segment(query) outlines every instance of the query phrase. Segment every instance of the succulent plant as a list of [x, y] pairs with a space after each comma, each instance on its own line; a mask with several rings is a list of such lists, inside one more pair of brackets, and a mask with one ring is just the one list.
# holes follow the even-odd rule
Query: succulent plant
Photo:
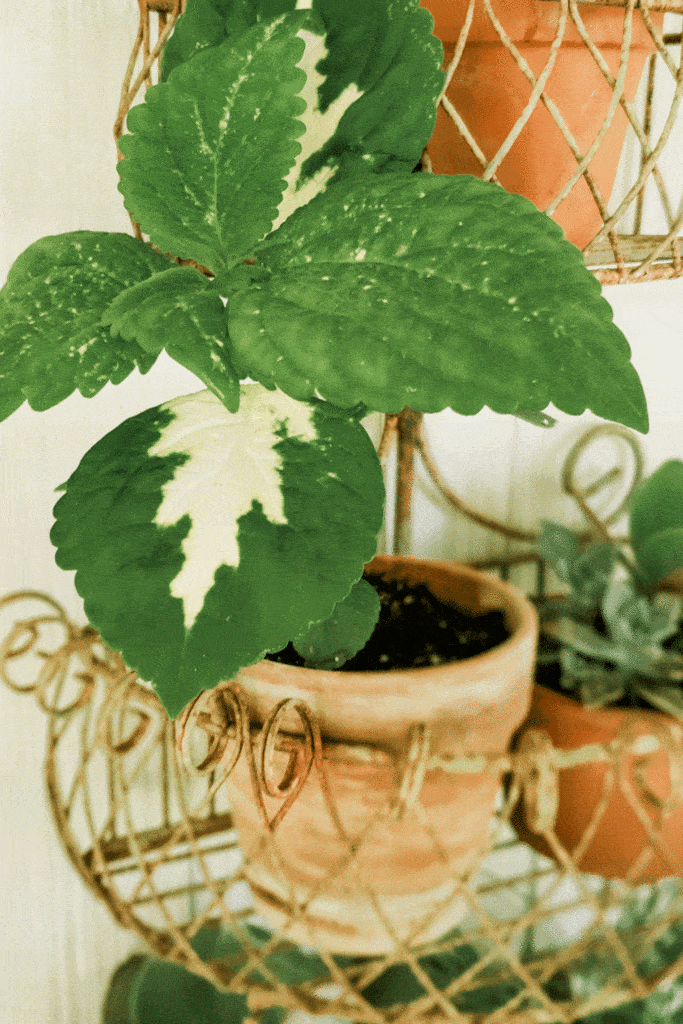
[[577, 536], [570, 530], [555, 523], [543, 523], [538, 550], [570, 591], [561, 602], [545, 602], [541, 607], [547, 630], [560, 644], [561, 684], [588, 707], [598, 708], [621, 700], [646, 703], [683, 720], [683, 598], [676, 590], [679, 569], [683, 568], [683, 461], [669, 460], [635, 489], [630, 506], [629, 544], [632, 557], [625, 554], [616, 542], [599, 542], [582, 551]]

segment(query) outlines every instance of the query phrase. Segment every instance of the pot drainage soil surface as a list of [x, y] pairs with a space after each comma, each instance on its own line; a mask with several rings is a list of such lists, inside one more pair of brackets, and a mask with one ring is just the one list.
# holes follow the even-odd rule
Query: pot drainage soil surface
[[[427, 667], [466, 659], [482, 653], [504, 642], [509, 636], [502, 611], [494, 610], [479, 614], [443, 603], [436, 598], [425, 584], [414, 584], [409, 581], [386, 579], [381, 576], [365, 574], [366, 578], [379, 594], [381, 604], [380, 617], [373, 633], [364, 648], [337, 671], [372, 671]], [[304, 666], [304, 660], [290, 643], [284, 650], [266, 656], [271, 660], [298, 666]]]

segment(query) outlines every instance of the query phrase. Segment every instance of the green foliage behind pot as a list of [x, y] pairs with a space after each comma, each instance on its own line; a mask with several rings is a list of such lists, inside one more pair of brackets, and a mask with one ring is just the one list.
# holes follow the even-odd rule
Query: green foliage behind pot
[[[536, 417], [550, 403], [571, 416], [590, 410], [643, 431], [648, 427], [644, 395], [626, 342], [581, 255], [554, 223], [526, 200], [475, 178], [412, 174], [432, 130], [443, 81], [441, 46], [432, 34], [432, 17], [414, 0], [315, 0], [301, 11], [294, 0], [189, 0], [166, 51], [160, 81], [129, 114], [119, 170], [124, 203], [153, 245], [125, 235], [82, 230], [37, 241], [18, 257], [0, 294], [0, 416], [7, 417], [26, 400], [35, 411], [49, 409], [77, 390], [86, 397], [151, 367], [162, 350], [196, 375], [207, 390], [171, 400], [124, 422], [94, 446], [65, 485], [52, 534], [58, 565], [75, 573], [90, 621], [135, 671], [154, 684], [170, 715], [177, 715], [193, 696], [294, 640], [311, 663], [336, 663], [374, 627], [378, 605], [354, 589], [374, 551], [383, 516], [384, 493], [378, 459], [359, 420], [368, 412], [453, 410], [470, 416], [483, 409]], [[354, 640], [337, 637], [342, 623], [353, 622]], [[336, 608], [352, 594], [353, 608], [348, 616]], [[309, 630], [333, 616], [331, 629]]]
[[[137, 955], [122, 964], [113, 977], [104, 1003], [103, 1024], [241, 1024], [249, 1015], [246, 995], [218, 991], [210, 982], [181, 965], [154, 957]], [[485, 944], [474, 945], [455, 931], [450, 948], [418, 958], [419, 970], [438, 989], [443, 992], [484, 958], [490, 962], [449, 999], [461, 1014], [490, 1014], [515, 1000], [520, 1008], [531, 1007], [534, 999], [518, 1002], [525, 984], [513, 970], [506, 973], [499, 961], [485, 957]], [[683, 948], [683, 928], [675, 924], [665, 929], [642, 956], [639, 950], [643, 925], [654, 927], [658, 904], [666, 904], [667, 894], [651, 887], [636, 894], [625, 904], [615, 929], [635, 961], [638, 974], [643, 978], [673, 963]], [[622, 966], [612, 951], [598, 941], [596, 948], [587, 948], [547, 979], [542, 988], [556, 1002], [590, 999], [621, 975]], [[576, 1024], [678, 1024], [683, 1020], [681, 982], [675, 982], [661, 991], [655, 991], [646, 999], [579, 1019]], [[317, 953], [284, 942], [264, 957], [269, 979], [255, 969], [250, 978], [265, 985], [274, 980], [293, 987], [307, 982], [332, 983], [329, 968]], [[426, 996], [425, 986], [407, 962], [398, 962], [382, 971], [362, 992], [364, 1000], [381, 1012], [395, 1013]], [[191, 943], [201, 960], [220, 964], [227, 976], [244, 970], [248, 952], [233, 933], [210, 924], [201, 928]], [[277, 1005], [278, 993], [273, 988], [273, 1004], [260, 1015], [260, 1024], [283, 1024], [289, 1011]], [[361, 958], [335, 957], [338, 968], [362, 970], [373, 965]], [[249, 945], [261, 946], [271, 938], [263, 929], [249, 927]]]

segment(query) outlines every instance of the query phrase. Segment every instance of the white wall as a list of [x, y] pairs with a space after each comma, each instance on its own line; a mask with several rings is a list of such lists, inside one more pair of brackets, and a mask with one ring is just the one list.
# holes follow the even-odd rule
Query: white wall
[[[35, 9], [8, 3], [2, 13], [0, 63], [2, 73], [0, 167], [0, 280], [16, 256], [38, 236], [82, 228], [127, 230], [128, 221], [117, 192], [111, 132], [121, 78], [135, 30], [136, 0], [49, 0]], [[109, 974], [133, 943], [131, 938], [111, 923], [66, 862], [47, 811], [40, 772], [44, 720], [30, 699], [2, 691], [0, 709], [4, 740], [0, 757], [0, 930], [0, 1003], [6, 1024], [93, 1024]], [[81, 622], [81, 607], [70, 576], [56, 569], [48, 537], [55, 486], [64, 481], [93, 442], [126, 416], [198, 386], [194, 377], [163, 357], [146, 379], [136, 374], [118, 388], [110, 387], [89, 403], [77, 395], [44, 415], [22, 408], [1, 428], [0, 595], [19, 588], [43, 589], [54, 596]], [[571, 507], [559, 493], [559, 465], [567, 448], [593, 418], [566, 419], [551, 433], [485, 413], [471, 420], [445, 413], [431, 419], [429, 433], [448, 481], [475, 506], [521, 527], [535, 527], [541, 515], [572, 516]], [[652, 428], [646, 446], [650, 468], [669, 455], [683, 456], [681, 389], [683, 365], [683, 281], [607, 289], [617, 321], [630, 339], [649, 400]], [[433, 555], [478, 556], [503, 550], [497, 540], [461, 520], [450, 521], [417, 494], [415, 550]]]

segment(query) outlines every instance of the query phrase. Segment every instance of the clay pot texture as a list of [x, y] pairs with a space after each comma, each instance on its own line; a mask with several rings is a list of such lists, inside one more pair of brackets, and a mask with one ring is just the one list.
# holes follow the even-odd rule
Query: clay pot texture
[[[409, 806], [403, 818], [384, 813], [393, 804], [404, 779], [403, 764], [416, 722], [431, 729], [431, 752], [503, 753], [529, 706], [538, 629], [536, 611], [521, 593], [496, 578], [446, 561], [378, 556], [368, 568], [389, 577], [426, 583], [440, 600], [477, 610], [503, 609], [511, 636], [501, 645], [466, 661], [419, 669], [350, 673], [298, 668], [266, 660], [241, 672], [236, 680], [253, 722], [263, 722], [283, 698], [297, 698], [310, 708], [323, 736], [325, 773], [338, 820], [334, 820], [315, 766], [272, 834], [278, 853], [273, 857], [247, 758], [243, 752], [226, 783], [256, 907], [276, 928], [288, 924], [287, 937], [338, 953], [373, 954], [395, 949], [395, 938], [423, 943], [458, 925], [467, 909], [463, 899], [454, 895], [456, 875], [475, 868], [488, 843], [500, 778], [496, 773], [454, 774], [437, 767], [428, 768], [418, 790], [424, 818]], [[285, 731], [302, 734], [302, 720], [288, 711], [282, 724]], [[271, 821], [283, 802], [266, 794], [262, 800]], [[291, 924], [292, 906], [305, 904], [305, 918]], [[286, 754], [274, 773], [287, 773]]]
[[[638, 757], [627, 753], [620, 757], [605, 811], [592, 839], [577, 865], [581, 871], [637, 883], [654, 883], [666, 877], [683, 874], [683, 726], [673, 718], [656, 711], [613, 708], [589, 710], [573, 699], [542, 686], [535, 686], [527, 725], [545, 730], [556, 748], [568, 750], [592, 744], [608, 744], [624, 731], [627, 738], [651, 735], [664, 740], [677, 754], [672, 760], [664, 748]], [[576, 849], [591, 821], [609, 782], [607, 763], [594, 762], [560, 770], [558, 774], [559, 803], [554, 831], [562, 846], [570, 852]], [[632, 793], [642, 809], [642, 815], [660, 834], [670, 860], [656, 852], [635, 871], [631, 870], [644, 849], [650, 846], [646, 826], [629, 801], [625, 791]], [[519, 837], [539, 852], [553, 856], [544, 840], [529, 829], [520, 803], [512, 817]]]
[[[488, 161], [494, 158], [528, 103], [533, 88], [499, 37], [484, 8], [483, 0], [478, 0], [464, 51], [446, 93]], [[547, 209], [576, 171], [577, 162], [548, 109], [540, 101], [496, 172], [497, 179], [505, 190], [525, 196], [541, 210]], [[586, 154], [600, 130], [614, 93], [570, 18], [544, 91], [562, 115], [582, 154]], [[512, 42], [537, 78], [548, 61], [560, 19], [561, 4], [539, 0], [493, 0], [492, 9]], [[459, 130], [440, 104], [435, 129], [427, 147], [435, 173], [481, 175], [484, 170]], [[572, 242], [583, 250], [603, 225], [603, 219], [583, 175], [552, 215]], [[619, 73], [625, 12], [623, 8], [578, 6], [587, 32], [615, 79]], [[605, 203], [609, 202], [629, 122], [619, 105], [608, 129], [590, 163], [590, 171]], [[467, 14], [468, 0], [420, 0], [435, 18], [435, 33], [445, 46], [444, 70], [450, 63]], [[632, 32], [623, 95], [633, 101], [648, 57], [656, 48], [638, 12], [633, 13]], [[650, 15], [657, 30], [662, 31], [663, 14]]]

